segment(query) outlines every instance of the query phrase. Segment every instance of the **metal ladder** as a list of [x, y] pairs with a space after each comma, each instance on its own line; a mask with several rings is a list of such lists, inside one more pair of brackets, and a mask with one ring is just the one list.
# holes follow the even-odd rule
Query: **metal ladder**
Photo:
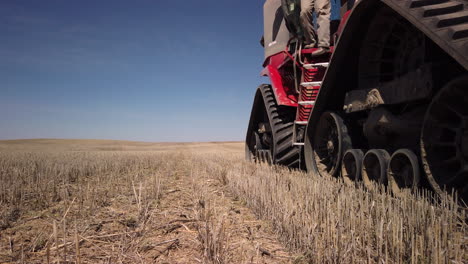
[[[322, 84], [322, 80], [318, 81], [317, 79], [313, 81], [305, 81], [300, 83], [300, 88], [298, 98], [298, 105], [296, 119], [294, 122], [293, 133], [293, 143], [291, 143], [295, 146], [304, 146], [304, 135], [300, 138], [297, 136], [300, 128], [305, 134], [305, 126], [307, 125], [308, 121], [307, 121], [309, 116], [312, 111], [315, 104], [315, 100], [305, 100], [302, 97], [304, 89], [312, 88], [311, 91], [315, 88], [317, 90], [319, 90]], [[302, 75], [302, 79], [306, 79], [304, 77], [305, 71], [310, 70], [315, 70], [319, 68], [327, 68], [329, 64], [328, 62], [319, 62], [321, 63], [303, 64], [304, 69]], [[310, 109], [310, 112], [305, 112], [306, 117], [300, 118], [300, 111], [303, 109]], [[298, 119], [303, 119], [299, 121]]]

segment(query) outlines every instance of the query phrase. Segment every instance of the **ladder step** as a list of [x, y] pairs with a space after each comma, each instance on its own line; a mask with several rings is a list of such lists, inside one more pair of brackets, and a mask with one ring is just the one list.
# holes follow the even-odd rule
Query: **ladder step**
[[316, 81], [318, 82], [303, 82], [302, 81], [301, 86], [305, 87], [312, 86], [321, 86], [322, 82], [320, 81]]
[[318, 63], [308, 64], [304, 64], [304, 68], [309, 69], [320, 67], [328, 67], [329, 65], [329, 63], [328, 62], [324, 62], [322, 63]]
[[308, 122], [306, 121], [294, 121], [295, 124], [300, 125], [307, 125]]
[[299, 101], [298, 104], [301, 105], [315, 105], [315, 101]]
[[304, 146], [304, 143], [300, 143], [296, 142], [297, 143], [293, 143], [293, 146]]

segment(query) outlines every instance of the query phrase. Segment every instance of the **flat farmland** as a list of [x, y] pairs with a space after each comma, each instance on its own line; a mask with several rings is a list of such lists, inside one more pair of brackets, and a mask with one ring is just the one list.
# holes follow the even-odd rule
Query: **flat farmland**
[[394, 198], [383, 187], [369, 191], [359, 184], [355, 186], [346, 185], [339, 179], [315, 175], [280, 167], [244, 162], [244, 142], [172, 143], [158, 143], [94, 140], [25, 140], [0, 141], [0, 263], [448, 263], [467, 263], [468, 234], [465, 211], [450, 196], [439, 198], [426, 191]]

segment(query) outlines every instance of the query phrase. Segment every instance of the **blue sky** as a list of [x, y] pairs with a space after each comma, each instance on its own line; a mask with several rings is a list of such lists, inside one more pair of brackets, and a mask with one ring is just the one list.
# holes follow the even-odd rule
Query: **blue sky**
[[263, 50], [259, 43], [262, 32], [262, 0], [223, 1], [217, 0], [139, 0], [135, 1], [111, 0], [86, 0], [74, 1], [52, 0], [5, 0], [0, 2], [0, 106], [0, 139], [35, 138], [75, 138], [116, 139], [150, 141], [204, 141], [243, 140], [256, 87], [267, 80], [259, 76], [263, 59]]

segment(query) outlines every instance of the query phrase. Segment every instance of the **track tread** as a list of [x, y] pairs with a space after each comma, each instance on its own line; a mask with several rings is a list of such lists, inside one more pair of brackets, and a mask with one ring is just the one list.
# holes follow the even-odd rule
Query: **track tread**
[[271, 85], [261, 85], [259, 88], [262, 94], [265, 103], [265, 107], [270, 120], [270, 124], [272, 131], [274, 144], [273, 153], [273, 163], [290, 167], [299, 167], [300, 153], [300, 148], [292, 145], [294, 114], [290, 114], [284, 109], [280, 109], [276, 102]]
[[457, 25], [461, 24], [468, 23], [468, 11], [460, 11], [462, 12], [457, 12], [439, 16], [433, 19], [435, 24], [439, 29], [443, 28]]
[[386, 4], [409, 21], [431, 39], [457, 61], [466, 69], [468, 69], [468, 2], [460, 0], [381, 0]]
[[445, 3], [433, 5], [425, 6], [422, 7], [423, 17], [429, 17], [433, 16], [444, 15], [456, 12], [463, 10], [463, 4], [450, 1]]
[[416, 8], [425, 6], [441, 4], [446, 2], [449, 0], [416, 0], [411, 2], [410, 8]]

